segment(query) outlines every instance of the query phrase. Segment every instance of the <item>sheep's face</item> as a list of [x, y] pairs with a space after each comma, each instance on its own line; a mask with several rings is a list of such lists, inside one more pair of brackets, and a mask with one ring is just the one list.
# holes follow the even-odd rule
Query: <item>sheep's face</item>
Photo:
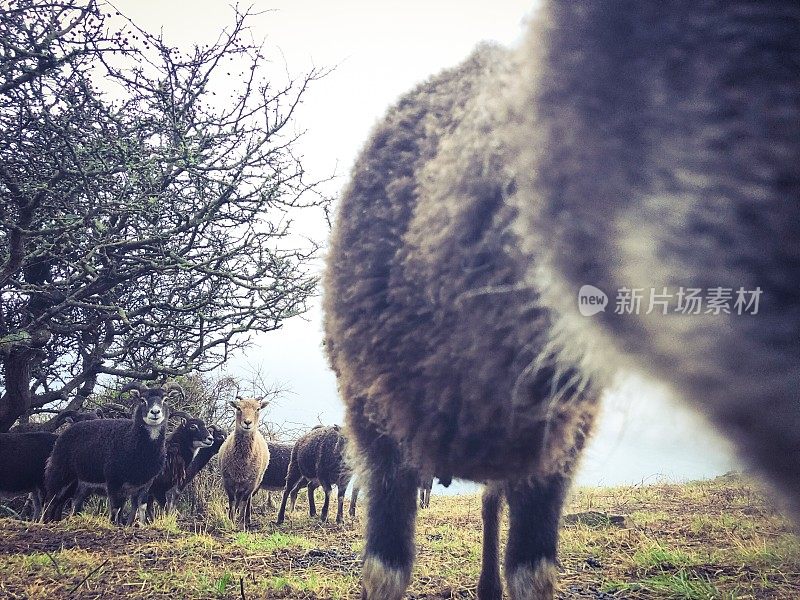
[[266, 407], [268, 401], [257, 398], [244, 398], [238, 397], [230, 403], [236, 411], [236, 429], [245, 432], [249, 432], [257, 430], [260, 410]]
[[163, 424], [168, 415], [168, 407], [164, 399], [165, 391], [159, 388], [141, 390], [130, 390], [134, 401], [138, 401], [135, 414], [146, 426], [153, 428], [158, 428]]
[[209, 425], [208, 428], [209, 431], [212, 435], [213, 439], [213, 443], [220, 447], [227, 437], [227, 435], [225, 431], [219, 427], [214, 425]]
[[184, 423], [184, 426], [189, 433], [194, 448], [197, 449], [204, 447], [208, 447], [212, 445], [214, 441], [212, 434], [201, 419], [191, 418]]

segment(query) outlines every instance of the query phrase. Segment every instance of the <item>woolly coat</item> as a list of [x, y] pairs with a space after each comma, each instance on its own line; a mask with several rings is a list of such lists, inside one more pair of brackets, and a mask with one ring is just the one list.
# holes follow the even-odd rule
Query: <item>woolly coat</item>
[[256, 429], [249, 432], [242, 431], [237, 428], [223, 443], [219, 451], [219, 464], [224, 486], [228, 495], [250, 496], [259, 488], [270, 459], [270, 453], [266, 442], [262, 434]]
[[550, 347], [552, 315], [540, 302], [539, 290], [526, 279], [528, 263], [513, 225], [518, 212], [510, 199], [516, 188], [515, 173], [508, 167], [509, 147], [491, 133], [506, 126], [509, 114], [492, 111], [515, 64], [502, 48], [484, 44], [463, 64], [434, 77], [403, 97], [371, 135], [340, 203], [340, 215], [333, 230], [324, 282], [326, 348], [347, 406], [347, 425], [361, 448], [370, 445], [377, 436], [387, 434], [399, 443], [407, 461], [423, 475], [446, 481], [457, 477], [480, 481], [564, 471], [571, 464], [591, 424], [597, 396], [577, 369], [557, 367]]

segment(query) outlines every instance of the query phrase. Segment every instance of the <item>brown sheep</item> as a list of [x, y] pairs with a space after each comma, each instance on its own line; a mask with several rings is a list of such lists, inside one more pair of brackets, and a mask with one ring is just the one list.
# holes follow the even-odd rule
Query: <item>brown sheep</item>
[[[669, 3], [549, 0], [518, 52], [483, 45], [462, 65], [439, 74], [402, 98], [373, 132], [340, 203], [325, 272], [326, 347], [347, 408], [347, 429], [360, 463], [359, 481], [369, 490], [363, 584], [365, 600], [401, 599], [412, 572], [416, 486], [431, 474], [444, 481], [457, 477], [488, 483], [484, 498], [484, 562], [477, 593], [482, 600], [502, 598], [498, 559], [499, 509], [508, 502], [510, 528], [504, 564], [511, 599], [549, 599], [554, 595], [559, 516], [574, 466], [591, 428], [599, 397], [618, 367], [633, 366], [666, 379], [738, 443], [747, 459], [762, 469], [800, 516], [800, 217], [800, 87], [795, 66], [800, 60], [800, 8], [793, 2]], [[577, 295], [585, 283], [611, 294], [623, 288], [761, 290], [761, 310], [752, 314], [605, 311], [589, 317], [580, 312]]]
[[219, 465], [229, 504], [228, 516], [232, 521], [241, 516], [244, 530], [250, 529], [252, 495], [258, 490], [269, 462], [269, 451], [266, 441], [258, 429], [259, 419], [259, 411], [268, 405], [268, 401], [259, 399], [238, 397], [230, 403], [236, 411], [236, 425], [233, 434], [228, 436], [219, 451]]

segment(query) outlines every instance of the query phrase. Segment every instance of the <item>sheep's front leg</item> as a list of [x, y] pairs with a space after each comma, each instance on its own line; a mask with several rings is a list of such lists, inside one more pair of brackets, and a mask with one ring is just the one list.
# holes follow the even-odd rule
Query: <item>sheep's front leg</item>
[[86, 499], [91, 495], [91, 490], [88, 486], [84, 485], [79, 485], [75, 494], [72, 501], [72, 514], [75, 515], [80, 513], [83, 511]]
[[568, 483], [567, 478], [561, 475], [552, 475], [543, 479], [508, 483], [506, 493], [509, 509], [509, 531], [505, 563], [505, 574], [511, 600], [550, 600], [554, 596], [556, 580], [556, 557], [558, 537], [558, 528], [562, 506]]
[[499, 520], [503, 497], [503, 492], [500, 484], [491, 484], [486, 487], [483, 494], [482, 503], [483, 537], [482, 566], [477, 593], [479, 600], [502, 600], [502, 586], [500, 578], [499, 561]]
[[362, 600], [399, 600], [403, 595], [409, 583], [414, 556], [414, 533], [416, 509], [417, 474], [403, 464], [398, 446], [392, 440], [382, 436], [372, 442], [365, 458], [367, 474], [364, 483], [368, 490], [366, 542], [364, 553]]
[[155, 500], [154, 496], [150, 495], [146, 498], [145, 517], [145, 522], [152, 523], [155, 519]]
[[146, 489], [138, 492], [136, 492], [130, 495], [131, 510], [126, 523], [127, 526], [133, 526], [138, 520], [141, 524], [144, 520], [144, 516], [147, 493]]
[[228, 517], [231, 522], [235, 525], [235, 513], [236, 503], [235, 494], [232, 489], [226, 489], [226, 493], [228, 500]]
[[252, 499], [253, 495], [251, 494], [247, 495], [245, 502], [244, 515], [244, 527], [245, 531], [249, 531], [251, 527], [251, 517]]
[[116, 525], [123, 525], [122, 513], [127, 497], [119, 487], [108, 486], [107, 491], [109, 510], [109, 516], [112, 523]]

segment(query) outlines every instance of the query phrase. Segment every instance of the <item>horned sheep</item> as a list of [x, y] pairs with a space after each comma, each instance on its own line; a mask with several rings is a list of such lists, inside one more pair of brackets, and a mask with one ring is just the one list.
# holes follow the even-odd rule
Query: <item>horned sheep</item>
[[136, 405], [131, 419], [99, 419], [75, 423], [59, 436], [55, 443], [45, 470], [45, 484], [48, 504], [45, 514], [45, 521], [61, 519], [65, 503], [72, 497], [80, 483], [103, 485], [109, 498], [109, 511], [112, 522], [120, 525], [123, 520], [122, 511], [127, 498], [131, 499], [131, 511], [126, 524], [132, 524], [136, 518], [150, 484], [162, 469], [165, 461], [166, 424], [169, 411], [165, 399], [182, 394], [177, 385], [149, 388], [135, 382], [122, 389], [130, 392]]
[[[559, 516], [574, 466], [592, 426], [600, 395], [618, 368], [632, 366], [665, 380], [739, 444], [745, 458], [762, 470], [800, 517], [800, 278], [798, 196], [800, 141], [800, 90], [793, 65], [800, 61], [800, 36], [785, 36], [787, 20], [799, 21], [795, 2], [661, 3], [548, 0], [532, 22], [525, 42], [514, 52], [484, 44], [462, 65], [439, 74], [405, 96], [374, 130], [341, 200], [324, 276], [326, 347], [347, 407], [347, 421], [369, 494], [363, 585], [365, 599], [397, 600], [408, 586], [413, 558], [415, 492], [423, 475], [488, 482], [483, 501], [484, 561], [477, 593], [482, 600], [501, 598], [497, 518], [504, 499], [511, 513], [504, 572], [512, 600], [553, 597]], [[670, 310], [583, 310], [579, 302], [582, 286], [618, 297], [617, 290], [672, 291]], [[762, 300], [759, 310], [678, 311], [674, 305], [677, 290], [756, 290]]]

